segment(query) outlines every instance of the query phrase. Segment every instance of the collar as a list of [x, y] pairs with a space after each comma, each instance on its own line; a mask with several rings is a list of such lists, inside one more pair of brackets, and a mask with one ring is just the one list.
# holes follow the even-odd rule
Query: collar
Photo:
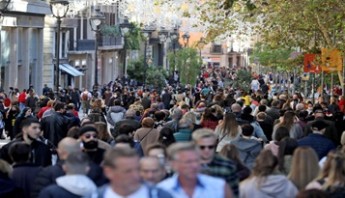
[[[179, 183], [179, 178], [178, 174], [174, 174], [172, 177], [172, 179], [173, 179], [175, 183], [173, 187], [173, 190], [177, 191], [180, 188], [182, 188], [180, 182]], [[201, 181], [200, 175], [198, 173], [197, 178], [196, 186], [198, 186], [202, 188], [205, 188], [205, 184]]]

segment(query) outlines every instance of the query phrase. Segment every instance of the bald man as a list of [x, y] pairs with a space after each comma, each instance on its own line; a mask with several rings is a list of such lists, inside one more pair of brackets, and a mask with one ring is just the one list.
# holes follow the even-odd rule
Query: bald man
[[140, 175], [144, 181], [155, 185], [164, 179], [166, 175], [166, 172], [163, 163], [162, 165], [157, 157], [143, 157], [140, 161]]

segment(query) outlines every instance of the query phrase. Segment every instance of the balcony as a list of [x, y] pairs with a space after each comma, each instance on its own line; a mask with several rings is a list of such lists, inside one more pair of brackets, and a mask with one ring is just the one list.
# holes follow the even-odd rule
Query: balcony
[[220, 45], [213, 45], [211, 48], [210, 53], [213, 54], [222, 54], [223, 53], [222, 46]]
[[[116, 37], [102, 36], [101, 37], [99, 40], [98, 46], [99, 50], [113, 50], [122, 49], [123, 47], [123, 40], [121, 36]], [[95, 48], [95, 40], [85, 39], [83, 40], [78, 40], [77, 42], [77, 46], [74, 50], [73, 48], [71, 49], [70, 47], [70, 51], [93, 51]]]

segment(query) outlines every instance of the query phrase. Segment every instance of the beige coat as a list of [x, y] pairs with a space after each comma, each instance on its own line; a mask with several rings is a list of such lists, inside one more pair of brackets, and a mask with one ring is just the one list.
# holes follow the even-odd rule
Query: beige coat
[[153, 128], [147, 128], [141, 127], [135, 132], [134, 136], [134, 140], [139, 141], [137, 142], [141, 142], [140, 143], [145, 155], [147, 155], [146, 149], [148, 145], [155, 143], [157, 143], [159, 138], [159, 132], [157, 129]]

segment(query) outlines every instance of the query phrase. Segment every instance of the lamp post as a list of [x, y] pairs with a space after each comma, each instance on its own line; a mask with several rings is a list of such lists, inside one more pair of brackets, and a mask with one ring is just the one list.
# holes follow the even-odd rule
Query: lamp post
[[55, 72], [56, 72], [55, 76], [56, 96], [58, 96], [59, 90], [59, 85], [60, 71], [59, 67], [60, 63], [60, 36], [62, 17], [63, 19], [66, 15], [69, 8], [69, 2], [65, 0], [52, 0], [50, 3], [50, 7], [53, 15], [57, 20], [56, 40], [56, 44], [55, 59]]
[[186, 32], [186, 33], [182, 35], [183, 41], [184, 43], [184, 47], [187, 47], [188, 45], [190, 36], [188, 32]]
[[134, 27], [130, 22], [129, 24], [128, 18], [125, 18], [123, 22], [123, 23], [120, 24], [120, 28], [122, 35], [124, 39], [124, 44], [123, 48], [124, 52], [124, 58], [123, 62], [124, 60], [123, 67], [123, 72], [124, 78], [127, 74], [127, 69], [126, 65], [127, 61], [126, 58], [127, 60], [127, 54], [126, 37], [127, 33], [133, 29]]
[[178, 34], [177, 29], [174, 29], [174, 31], [170, 33], [170, 37], [172, 42], [173, 47], [174, 59], [174, 66], [173, 71], [175, 71], [176, 65], [175, 67], [176, 61], [176, 40], [177, 40], [179, 35]]
[[206, 43], [203, 37], [201, 37], [197, 44], [197, 46], [199, 50], [199, 54], [201, 59], [202, 59], [202, 54], [201, 50], [202, 50]]
[[90, 22], [91, 29], [95, 32], [95, 58], [94, 63], [95, 67], [94, 74], [95, 75], [94, 80], [94, 91], [97, 91], [98, 89], [98, 51], [98, 44], [99, 40], [100, 26], [105, 18], [103, 14], [101, 13], [99, 9], [95, 9], [95, 11], [90, 18], [89, 22]]
[[145, 66], [144, 71], [144, 87], [146, 88], [147, 71], [148, 67], [147, 60], [147, 46], [150, 39], [150, 38], [152, 31], [153, 30], [145, 29], [143, 30], [142, 31], [145, 41], [144, 52], [144, 68]]

